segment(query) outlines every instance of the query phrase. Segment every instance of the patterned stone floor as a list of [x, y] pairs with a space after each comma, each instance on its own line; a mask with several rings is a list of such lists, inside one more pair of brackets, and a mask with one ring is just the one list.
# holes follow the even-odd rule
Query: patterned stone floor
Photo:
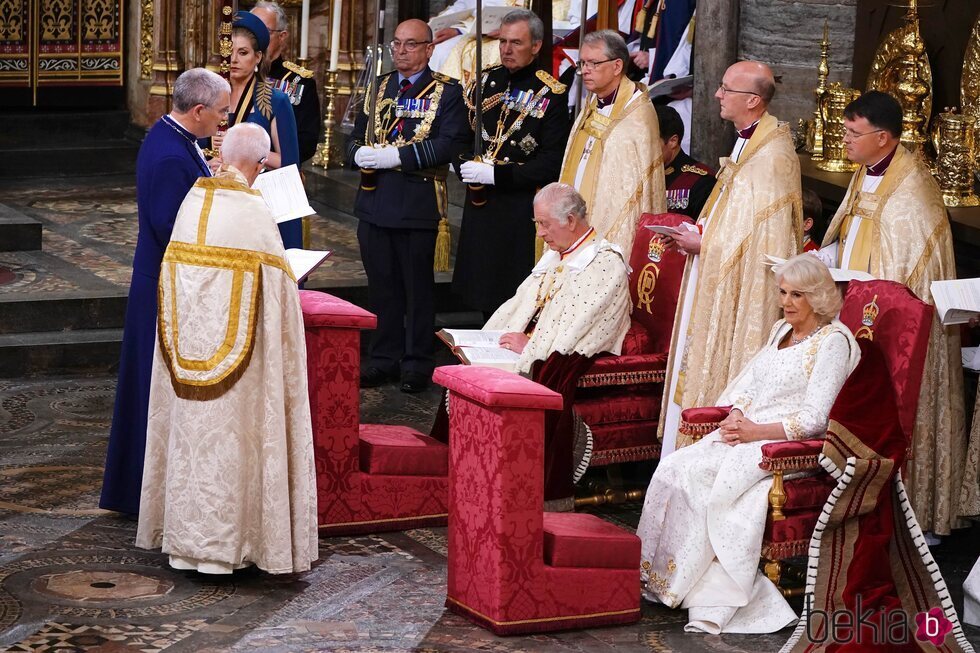
[[[109, 377], [0, 380], [0, 651], [92, 651], [101, 653], [247, 651], [289, 652], [312, 651], [546, 651], [724, 651], [733, 653], [777, 650], [789, 632], [763, 636], [697, 636], [683, 633], [684, 613], [646, 605], [640, 624], [532, 637], [498, 638], [443, 610], [446, 575], [446, 529], [433, 528], [373, 536], [321, 539], [319, 563], [307, 574], [275, 577], [247, 569], [223, 579], [170, 570], [163, 555], [134, 548], [135, 522], [96, 509], [115, 382]], [[410, 397], [390, 387], [362, 391], [363, 419], [427, 427], [439, 394], [438, 389]], [[978, 550], [975, 534], [955, 537], [938, 549], [940, 564], [961, 606], [960, 586]], [[633, 527], [639, 517], [636, 508], [605, 510], [603, 517]], [[967, 630], [973, 642], [980, 643], [980, 628]]]
[[[0, 182], [0, 202], [25, 215], [42, 223], [42, 251], [0, 252], [0, 295], [35, 296], [39, 294], [69, 296], [75, 293], [116, 291], [124, 295], [128, 289], [133, 254], [138, 230], [133, 176], [104, 177], [9, 181]], [[349, 216], [314, 202], [318, 215], [310, 217], [312, 249], [331, 249], [334, 255], [310, 277], [308, 287], [335, 287], [339, 285], [363, 285], [366, 279], [359, 257], [354, 220]]]

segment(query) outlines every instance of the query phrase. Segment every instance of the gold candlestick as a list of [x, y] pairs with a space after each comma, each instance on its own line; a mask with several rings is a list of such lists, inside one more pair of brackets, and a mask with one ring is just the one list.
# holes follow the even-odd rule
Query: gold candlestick
[[852, 172], [859, 167], [847, 158], [846, 149], [843, 142], [845, 130], [844, 123], [844, 108], [861, 94], [859, 90], [845, 87], [839, 82], [834, 82], [827, 86], [821, 108], [821, 118], [824, 124], [823, 159], [815, 164], [818, 169], [833, 172]]
[[320, 143], [312, 160], [312, 164], [328, 169], [331, 163], [331, 148], [333, 137], [332, 133], [336, 122], [334, 118], [335, 106], [335, 100], [339, 90], [337, 86], [338, 70], [328, 70], [325, 75], [324, 94], [326, 102], [324, 125], [324, 141]]
[[931, 89], [919, 75], [919, 60], [925, 50], [925, 45], [920, 35], [917, 11], [917, 0], [910, 0], [906, 21], [909, 27], [901, 40], [900, 80], [896, 87], [903, 109], [903, 130], [901, 138], [902, 143], [913, 152], [920, 151], [925, 140], [924, 128], [927, 118], [923, 115], [924, 99]]
[[933, 128], [933, 141], [937, 154], [935, 174], [943, 195], [945, 205], [951, 207], [980, 205], [980, 199], [974, 194], [973, 181], [976, 162], [975, 157], [977, 120], [974, 116], [957, 114], [954, 107], [937, 116]]
[[825, 21], [823, 37], [820, 45], [821, 49], [820, 61], [818, 67], [818, 84], [815, 90], [815, 96], [816, 102], [813, 121], [812, 142], [811, 156], [814, 161], [824, 160], [824, 127], [821, 108], [826, 92], [826, 86], [829, 73], [829, 23]]

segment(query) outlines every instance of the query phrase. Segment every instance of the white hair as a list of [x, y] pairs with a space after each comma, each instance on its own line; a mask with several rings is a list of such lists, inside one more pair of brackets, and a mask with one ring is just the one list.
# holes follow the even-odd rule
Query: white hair
[[559, 182], [554, 182], [547, 185], [537, 192], [533, 200], [533, 205], [543, 205], [550, 216], [558, 221], [560, 225], [565, 226], [569, 225], [569, 216], [573, 216], [578, 221], [588, 226], [587, 206], [585, 201], [575, 188], [570, 185]]
[[267, 157], [270, 151], [271, 143], [268, 133], [259, 125], [247, 122], [243, 122], [235, 125], [226, 132], [221, 147], [221, 155], [224, 162], [241, 169], [248, 165], [256, 163]]
[[254, 13], [255, 9], [264, 9], [273, 13], [276, 17], [276, 30], [286, 31], [288, 27], [287, 15], [283, 8], [276, 2], [261, 0], [256, 2], [251, 12]]
[[175, 82], [173, 93], [173, 109], [179, 113], [186, 113], [199, 104], [211, 108], [217, 103], [222, 93], [230, 93], [230, 84], [218, 74], [203, 68], [193, 68], [182, 73]]

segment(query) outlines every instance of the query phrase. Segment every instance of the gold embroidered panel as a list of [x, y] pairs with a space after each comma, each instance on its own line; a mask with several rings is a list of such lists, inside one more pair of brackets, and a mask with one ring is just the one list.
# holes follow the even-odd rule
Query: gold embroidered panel
[[121, 86], [123, 82], [123, 0], [0, 0], [0, 86], [16, 86], [20, 87], [98, 85]]

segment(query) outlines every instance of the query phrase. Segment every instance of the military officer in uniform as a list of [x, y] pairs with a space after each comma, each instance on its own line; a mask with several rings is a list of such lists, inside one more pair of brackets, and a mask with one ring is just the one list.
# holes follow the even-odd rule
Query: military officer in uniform
[[296, 120], [299, 148], [299, 159], [301, 164], [314, 156], [320, 136], [322, 124], [319, 98], [313, 72], [295, 63], [282, 58], [288, 36], [288, 24], [285, 12], [277, 2], [260, 1], [256, 3], [251, 12], [261, 19], [270, 32], [270, 40], [267, 55], [272, 62], [269, 75], [276, 87], [287, 95], [292, 106]]
[[458, 159], [466, 145], [467, 127], [460, 85], [454, 80], [427, 67], [433, 51], [431, 30], [425, 22], [413, 19], [399, 23], [390, 46], [395, 70], [379, 77], [374, 124], [364, 111], [359, 113], [346, 148], [348, 166], [362, 169], [362, 182], [355, 201], [354, 212], [359, 221], [357, 234], [368, 283], [370, 309], [378, 316], [377, 329], [373, 332], [365, 368], [361, 376], [361, 387], [374, 387], [401, 378], [401, 391], [418, 393], [428, 386], [434, 366], [434, 255], [438, 224], [446, 202], [445, 181], [449, 163]]
[[474, 100], [475, 80], [465, 88], [464, 99], [469, 113], [471, 154], [483, 160], [459, 164], [462, 181], [483, 187], [482, 191], [469, 193], [464, 209], [452, 288], [471, 308], [483, 311], [486, 317], [511, 296], [533, 267], [535, 260], [535, 230], [533, 222], [533, 197], [538, 189], [558, 179], [570, 128], [566, 88], [536, 63], [536, 56], [541, 48], [544, 28], [541, 19], [528, 10], [518, 9], [507, 14], [501, 24], [499, 42], [502, 65], [487, 69], [482, 79], [483, 115], [481, 152], [472, 153], [473, 132], [476, 128]]
[[660, 128], [660, 135], [663, 142], [663, 151], [668, 212], [684, 214], [696, 221], [716, 181], [714, 171], [703, 163], [697, 161], [684, 152], [680, 144], [684, 135], [684, 125], [680, 116], [674, 108], [666, 105], [655, 105]]

